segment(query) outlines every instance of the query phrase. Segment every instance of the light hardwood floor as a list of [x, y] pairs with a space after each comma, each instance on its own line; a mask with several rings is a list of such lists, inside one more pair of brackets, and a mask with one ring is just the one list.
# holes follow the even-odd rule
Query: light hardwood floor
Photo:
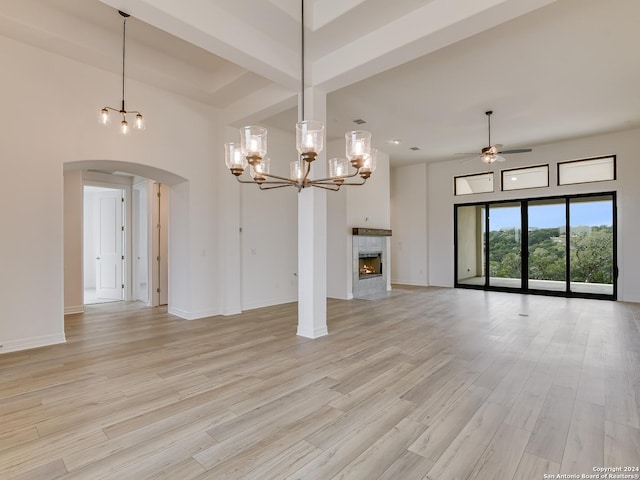
[[390, 297], [376, 300], [328, 301], [330, 335], [313, 341], [296, 336], [296, 304], [258, 309], [236, 316], [187, 321], [168, 315], [164, 309], [128, 304], [92, 305], [85, 314], [66, 317], [67, 344], [0, 356], [0, 479], [102, 479], [256, 479], [351, 480], [472, 479], [542, 479], [545, 473], [592, 473], [594, 467], [640, 466], [640, 304], [557, 298], [480, 291], [396, 286]]

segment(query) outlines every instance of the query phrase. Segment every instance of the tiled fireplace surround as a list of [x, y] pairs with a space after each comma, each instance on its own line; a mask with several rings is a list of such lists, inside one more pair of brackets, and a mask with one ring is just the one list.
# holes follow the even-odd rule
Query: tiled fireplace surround
[[[354, 298], [362, 298], [386, 292], [387, 288], [388, 264], [386, 256], [387, 250], [387, 236], [390, 235], [390, 231], [384, 230], [376, 230], [358, 229], [354, 228], [354, 234], [352, 238], [352, 293]], [[360, 254], [369, 254], [382, 252], [381, 265], [382, 263], [382, 275], [369, 277], [360, 278], [360, 267], [359, 262]], [[360, 234], [356, 234], [359, 230]]]

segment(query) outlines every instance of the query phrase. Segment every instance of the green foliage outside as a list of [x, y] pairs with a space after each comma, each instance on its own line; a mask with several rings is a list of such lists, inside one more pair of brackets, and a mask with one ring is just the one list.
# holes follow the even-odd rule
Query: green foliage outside
[[[571, 282], [579, 282], [613, 284], [613, 229], [609, 226], [596, 226], [594, 227], [573, 227], [570, 240], [571, 270]], [[534, 229], [529, 232], [529, 279], [566, 281], [566, 272], [565, 244], [566, 240], [564, 227]], [[521, 278], [522, 273], [520, 256], [521, 238], [519, 229], [504, 229], [489, 232], [490, 248], [490, 276], [502, 278]]]

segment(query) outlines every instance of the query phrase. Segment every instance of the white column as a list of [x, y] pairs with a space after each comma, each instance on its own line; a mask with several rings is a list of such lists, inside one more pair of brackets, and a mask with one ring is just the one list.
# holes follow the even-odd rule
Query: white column
[[[327, 241], [327, 207], [326, 190], [312, 187], [303, 189], [298, 195], [298, 322], [297, 335], [309, 338], [316, 338], [328, 334], [326, 317]], [[320, 121], [326, 126], [326, 94], [315, 88], [307, 88], [305, 92], [305, 119]], [[312, 178], [324, 178], [327, 172], [325, 151], [322, 151], [312, 165]]]

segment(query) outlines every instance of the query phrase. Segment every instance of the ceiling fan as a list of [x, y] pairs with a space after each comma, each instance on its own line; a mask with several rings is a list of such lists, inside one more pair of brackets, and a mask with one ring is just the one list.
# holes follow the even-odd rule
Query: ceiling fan
[[502, 150], [503, 145], [499, 144], [491, 144], [491, 116], [494, 112], [490, 110], [485, 112], [488, 122], [488, 144], [489, 146], [482, 148], [479, 158], [485, 163], [490, 164], [496, 162], [504, 162], [506, 159], [501, 155], [512, 154], [532, 152], [532, 148], [527, 148], [506, 150]]

